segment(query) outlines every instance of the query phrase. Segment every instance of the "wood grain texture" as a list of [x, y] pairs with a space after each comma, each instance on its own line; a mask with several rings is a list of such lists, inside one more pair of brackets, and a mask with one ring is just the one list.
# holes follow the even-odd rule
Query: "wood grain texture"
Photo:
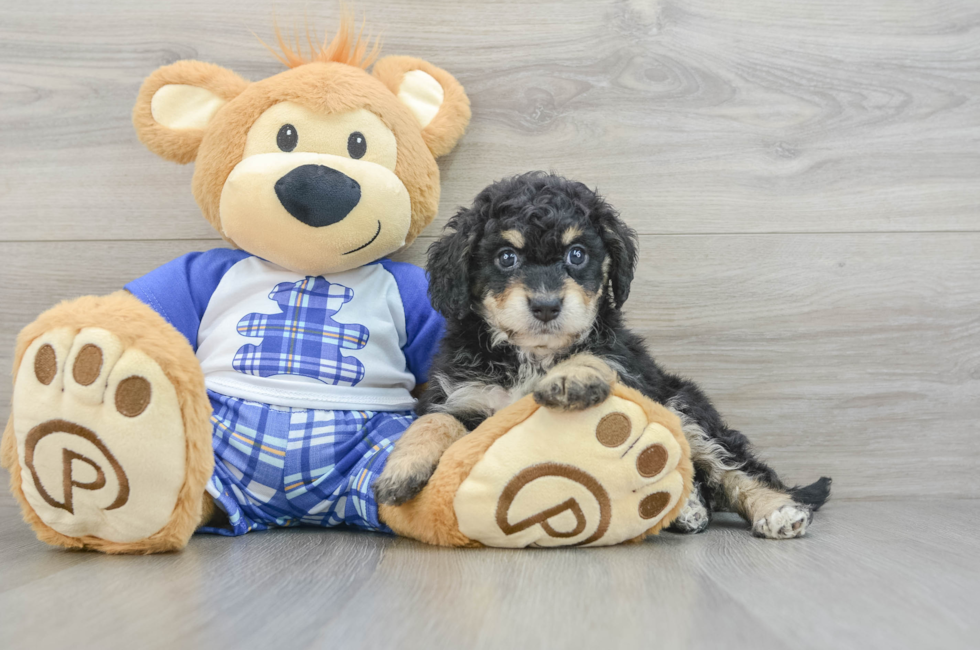
[[[827, 0], [818, 3], [751, 0], [485, 2], [364, 0], [357, 5], [377, 31], [384, 31], [386, 53], [420, 55], [454, 72], [470, 93], [475, 119], [460, 148], [442, 162], [444, 189], [440, 222], [492, 179], [531, 168], [555, 169], [602, 189], [642, 233], [675, 233], [977, 230], [980, 226], [980, 38], [980, 7], [972, 0]], [[187, 239], [215, 237], [198, 214], [189, 192], [190, 169], [159, 162], [136, 141], [129, 116], [139, 84], [155, 67], [188, 57], [225, 65], [254, 80], [282, 69], [247, 30], [269, 38], [272, 9], [267, 0], [147, 3], [37, 1], [27, 4], [7, 0], [0, 5], [0, 115], [2, 240]], [[321, 28], [332, 29], [338, 10], [332, 3], [276, 2], [276, 12], [287, 25], [307, 11]]]
[[641, 544], [610, 548], [523, 551], [442, 549], [392, 537], [338, 530], [303, 529], [251, 534], [237, 538], [199, 535], [179, 554], [144, 557], [115, 557], [60, 551], [43, 546], [17, 517], [10, 495], [0, 495], [0, 631], [6, 647], [57, 648], [71, 647], [132, 648], [136, 638], [140, 648], [477, 648], [727, 648], [944, 649], [975, 648], [979, 628], [975, 614], [980, 604], [980, 562], [975, 551], [980, 501], [832, 502], [817, 518], [804, 539], [782, 542], [760, 541], [733, 515], [719, 516], [705, 534], [688, 537], [666, 533]]
[[[631, 325], [645, 336], [656, 357], [672, 371], [699, 380], [731, 424], [745, 432], [789, 482], [807, 482], [825, 474], [834, 477], [836, 498], [901, 498], [927, 495], [980, 496], [980, 403], [974, 398], [980, 391], [980, 284], [980, 234], [902, 233], [892, 234], [641, 236], [641, 259], [626, 310]], [[87, 293], [107, 293], [182, 253], [213, 247], [214, 241], [0, 243], [0, 257], [19, 260], [0, 289], [0, 304], [10, 305], [0, 316], [0, 367], [9, 367], [15, 333], [46, 308], [60, 300]], [[423, 237], [401, 259], [421, 264], [431, 237]], [[0, 394], [10, 394], [9, 375], [0, 378]], [[51, 260], [72, 261], [52, 266]]]

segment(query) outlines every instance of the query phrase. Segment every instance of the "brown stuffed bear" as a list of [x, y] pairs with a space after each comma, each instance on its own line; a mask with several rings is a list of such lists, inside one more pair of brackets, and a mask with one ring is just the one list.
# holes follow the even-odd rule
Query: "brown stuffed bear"
[[[440, 173], [434, 159], [452, 150], [471, 117], [467, 96], [452, 75], [424, 61], [407, 57], [377, 58], [346, 18], [335, 38], [305, 57], [280, 41], [288, 70], [252, 84], [219, 66], [186, 60], [154, 71], [141, 88], [132, 119], [140, 139], [152, 152], [178, 163], [196, 162], [192, 191], [206, 219], [232, 247], [182, 256], [109, 296], [80, 298], [51, 308], [20, 333], [15, 356], [13, 406], [0, 451], [25, 517], [45, 543], [115, 553], [149, 553], [181, 549], [197, 529], [229, 535], [276, 527], [343, 524], [399, 533], [436, 544], [518, 546], [616, 543], [658, 530], [675, 516], [691, 488], [689, 449], [673, 414], [622, 386], [602, 405], [578, 414], [550, 412], [526, 397], [450, 447], [426, 490], [404, 506], [377, 508], [370, 489], [394, 444], [414, 420], [412, 391], [424, 381], [443, 323], [429, 305], [422, 270], [385, 258], [408, 245], [436, 215]], [[634, 455], [656, 445], [657, 467], [645, 467]]]

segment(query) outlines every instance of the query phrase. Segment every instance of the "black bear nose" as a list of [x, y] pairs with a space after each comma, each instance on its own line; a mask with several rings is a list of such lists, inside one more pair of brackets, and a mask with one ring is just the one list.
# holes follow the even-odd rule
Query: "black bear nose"
[[275, 185], [275, 191], [282, 205], [290, 214], [303, 223], [313, 227], [321, 227], [331, 225], [344, 219], [359, 202], [361, 194], [360, 185], [353, 179], [339, 171], [322, 165], [309, 164], [297, 167], [279, 179]]
[[538, 320], [546, 323], [555, 319], [559, 314], [561, 310], [562, 302], [560, 298], [556, 296], [549, 296], [547, 297], [538, 297], [529, 299], [529, 307], [532, 314]]

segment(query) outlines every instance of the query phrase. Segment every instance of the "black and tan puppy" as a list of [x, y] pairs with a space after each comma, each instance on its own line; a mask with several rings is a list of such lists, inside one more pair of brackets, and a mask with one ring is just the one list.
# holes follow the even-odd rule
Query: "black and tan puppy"
[[810, 486], [789, 488], [754, 454], [746, 437], [728, 426], [696, 384], [663, 371], [650, 356], [642, 339], [623, 326], [621, 308], [627, 298], [637, 258], [635, 233], [623, 223], [614, 209], [585, 185], [539, 171], [500, 181], [480, 192], [471, 208], [459, 211], [449, 222], [445, 236], [429, 248], [430, 296], [434, 307], [447, 318], [447, 331], [417, 410], [421, 416], [399, 441], [374, 489], [379, 503], [399, 504], [413, 497], [425, 484], [447, 446], [502, 408], [531, 392], [541, 405], [559, 409], [586, 409], [606, 399], [616, 378], [675, 411], [682, 420], [696, 469], [695, 490], [672, 528], [686, 532], [700, 532], [708, 526], [711, 508], [734, 510], [746, 519], [757, 536], [779, 539], [803, 536], [815, 510], [829, 497], [830, 479], [822, 478]]

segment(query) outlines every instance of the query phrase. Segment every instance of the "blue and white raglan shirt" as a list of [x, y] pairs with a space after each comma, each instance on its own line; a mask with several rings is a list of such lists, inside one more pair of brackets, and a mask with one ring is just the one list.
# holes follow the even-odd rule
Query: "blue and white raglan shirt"
[[428, 303], [425, 271], [413, 265], [386, 260], [327, 276], [302, 276], [242, 251], [218, 249], [187, 254], [126, 285], [126, 289], [160, 314], [189, 340], [200, 362], [214, 410], [215, 475], [208, 489], [229, 516], [232, 529], [216, 531], [235, 535], [255, 529], [308, 523], [326, 526], [346, 523], [374, 529], [386, 529], [378, 520], [370, 484], [379, 473], [394, 442], [414, 418], [412, 388], [427, 381], [430, 364], [445, 324]]

